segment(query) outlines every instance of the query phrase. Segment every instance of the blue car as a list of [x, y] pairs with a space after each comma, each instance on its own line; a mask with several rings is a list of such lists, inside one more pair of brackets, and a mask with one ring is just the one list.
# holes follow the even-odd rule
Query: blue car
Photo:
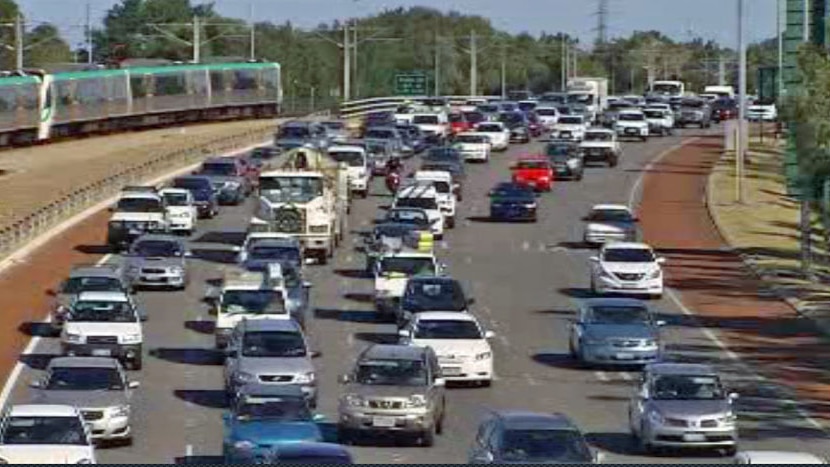
[[270, 450], [274, 447], [285, 443], [316, 442], [323, 442], [323, 434], [318, 423], [324, 420], [323, 415], [314, 415], [301, 388], [295, 385], [269, 385], [253, 383], [241, 387], [237, 393], [231, 408], [224, 416], [223, 456], [226, 463], [244, 463], [254, 458], [271, 455]]
[[344, 446], [338, 444], [317, 442], [299, 442], [301, 443], [284, 444], [278, 445], [271, 449], [258, 454], [248, 455], [238, 458], [237, 462], [248, 464], [313, 464], [320, 465], [343, 464], [355, 464], [352, 456]]
[[491, 190], [489, 194], [490, 200], [490, 219], [496, 221], [522, 221], [537, 222], [537, 195], [532, 188], [522, 185], [509, 182], [499, 184]]
[[212, 218], [218, 214], [218, 195], [209, 177], [204, 176], [194, 175], [176, 177], [171, 186], [175, 188], [186, 189], [192, 193], [197, 209], [199, 217], [206, 218]]

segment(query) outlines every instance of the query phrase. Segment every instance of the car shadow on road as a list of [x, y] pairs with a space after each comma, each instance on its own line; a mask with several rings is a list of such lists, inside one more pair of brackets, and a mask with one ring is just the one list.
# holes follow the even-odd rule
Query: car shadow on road
[[374, 303], [374, 296], [369, 293], [347, 293], [343, 295], [346, 299], [363, 303]]
[[222, 390], [174, 390], [174, 394], [177, 398], [196, 405], [209, 408], [220, 409], [229, 408], [229, 402], [226, 391]]
[[74, 249], [79, 252], [84, 254], [95, 255], [100, 255], [113, 254], [117, 252], [110, 246], [108, 245], [77, 245]]
[[50, 362], [53, 358], [59, 357], [59, 355], [53, 354], [32, 353], [30, 354], [24, 354], [19, 356], [19, 362], [23, 364], [32, 369], [39, 370], [45, 370]]
[[569, 353], [540, 352], [533, 355], [532, 357], [533, 361], [552, 368], [569, 369], [579, 370], [583, 368], [578, 361], [573, 358]]
[[587, 251], [596, 250], [596, 248], [587, 243], [580, 241], [564, 241], [556, 244], [555, 247], [565, 248], [569, 250], [583, 250]]
[[213, 335], [215, 331], [215, 321], [185, 321], [185, 328], [200, 334]]
[[378, 315], [375, 311], [369, 310], [350, 310], [323, 308], [316, 308], [314, 312], [316, 319], [333, 320], [346, 322], [363, 323], [379, 323]]
[[224, 249], [215, 249], [195, 248], [191, 250], [194, 259], [198, 259], [203, 261], [222, 264], [235, 264], [237, 261], [237, 253]]
[[337, 269], [333, 272], [341, 277], [357, 279], [368, 279], [373, 277], [369, 272], [364, 269]]
[[582, 299], [586, 299], [595, 297], [596, 295], [592, 293], [590, 289], [586, 288], [561, 288], [557, 291], [566, 296], [573, 298]]
[[56, 337], [60, 334], [48, 323], [40, 322], [25, 322], [18, 327], [18, 331], [30, 337], [38, 337], [43, 338]]
[[534, 310], [533, 312], [534, 314], [549, 315], [554, 315], [568, 317], [572, 317], [576, 316], [575, 310], [564, 310], [546, 309], [544, 310]]
[[150, 351], [150, 355], [159, 359], [174, 363], [207, 366], [217, 366], [224, 364], [224, 353], [218, 350], [214, 349], [184, 348], [158, 348]]
[[587, 433], [585, 436], [588, 443], [592, 446], [604, 452], [622, 455], [633, 456], [643, 455], [644, 454], [640, 449], [633, 437], [629, 433], [621, 432], [599, 432], [595, 433]]
[[361, 332], [358, 332], [353, 335], [357, 339], [366, 342], [376, 344], [395, 345], [399, 343], [399, 335], [392, 333]]

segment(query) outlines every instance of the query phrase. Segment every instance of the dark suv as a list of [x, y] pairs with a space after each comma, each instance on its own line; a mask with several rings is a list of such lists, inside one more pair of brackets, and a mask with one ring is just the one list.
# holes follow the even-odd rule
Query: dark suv
[[175, 178], [172, 184], [173, 188], [179, 188], [189, 190], [193, 196], [197, 209], [199, 217], [206, 218], [214, 218], [218, 213], [218, 197], [210, 178], [205, 176], [190, 175]]
[[319, 123], [306, 121], [290, 121], [282, 125], [275, 136], [275, 146], [284, 152], [293, 149], [304, 147], [308, 147], [314, 149], [322, 150], [328, 148], [328, 138], [326, 128]]
[[195, 174], [209, 178], [218, 197], [219, 203], [237, 205], [242, 203], [246, 197], [253, 192], [256, 175], [241, 159], [230, 157], [215, 157], [205, 161]]

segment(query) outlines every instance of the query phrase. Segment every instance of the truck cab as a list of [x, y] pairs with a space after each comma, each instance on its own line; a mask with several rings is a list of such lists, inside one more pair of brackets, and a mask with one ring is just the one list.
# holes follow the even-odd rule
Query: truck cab
[[154, 187], [146, 186], [136, 186], [134, 187], [125, 187], [122, 191], [118, 201], [111, 209], [113, 213], [108, 224], [107, 237], [107, 243], [112, 247], [119, 250], [128, 246], [137, 238], [146, 233], [166, 233], [169, 229], [169, 221], [166, 200]]
[[352, 193], [362, 198], [367, 198], [372, 176], [372, 172], [369, 163], [367, 152], [364, 146], [356, 144], [341, 144], [329, 148], [327, 153], [330, 158], [337, 162], [346, 164], [349, 181], [349, 186]]
[[164, 198], [166, 206], [167, 216], [169, 220], [169, 231], [184, 235], [188, 235], [192, 234], [196, 227], [198, 216], [198, 210], [193, 195], [189, 190], [181, 188], [165, 188], [160, 191], [161, 196]]
[[649, 94], [673, 97], [680, 97], [685, 96], [686, 88], [685, 90], [685, 85], [682, 81], [670, 80], [666, 80], [662, 81], [654, 81], [650, 87]]

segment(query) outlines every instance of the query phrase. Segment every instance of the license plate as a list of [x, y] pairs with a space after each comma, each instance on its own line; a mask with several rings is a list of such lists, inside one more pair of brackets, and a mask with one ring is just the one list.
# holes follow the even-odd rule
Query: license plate
[[557, 174], [563, 174], [567, 172], [567, 169], [563, 168], [557, 168], [556, 171]]
[[460, 375], [461, 373], [461, 368], [457, 367], [442, 367], [442, 373], [447, 376], [453, 376]]
[[633, 134], [637, 133], [637, 130], [635, 129], [626, 129], [625, 132], [629, 134]]
[[628, 353], [617, 353], [615, 356], [617, 360], [632, 360], [635, 358], [634, 354]]
[[624, 289], [637, 289], [639, 288], [638, 285], [634, 284], [623, 284], [622, 287]]
[[132, 235], [141, 235], [143, 232], [141, 230], [137, 229], [129, 229], [129, 234]]
[[375, 416], [372, 420], [373, 426], [378, 427], [396, 427], [396, 417], [391, 417]]
[[687, 442], [702, 442], [706, 441], [706, 436], [703, 434], [684, 434], [683, 436], [683, 440]]
[[91, 353], [93, 357], [94, 356], [108, 357], [112, 355], [112, 353], [110, 349], [93, 349]]
[[163, 277], [146, 277], [144, 280], [147, 282], [162, 282], [166, 279]]

